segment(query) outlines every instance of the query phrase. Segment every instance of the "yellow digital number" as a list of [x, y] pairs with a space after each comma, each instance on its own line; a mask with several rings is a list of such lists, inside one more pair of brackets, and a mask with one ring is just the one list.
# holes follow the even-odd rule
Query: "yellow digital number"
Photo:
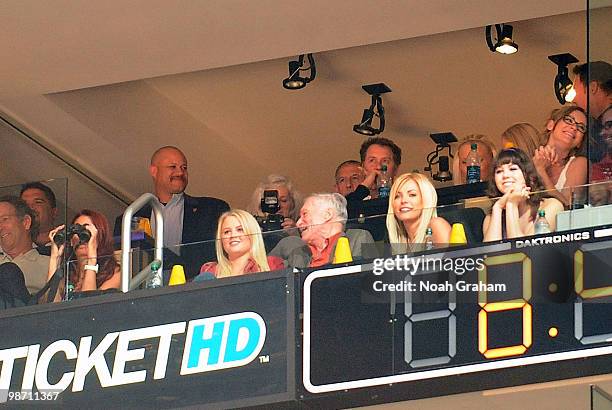
[[[532, 290], [531, 292], [532, 272], [531, 261], [526, 254], [521, 252], [511, 254], [492, 257], [485, 259], [484, 268], [478, 272], [479, 283], [487, 284], [487, 266], [503, 265], [517, 263], [522, 263], [522, 298], [510, 300], [489, 303], [487, 300], [487, 291], [479, 291], [478, 298], [478, 302], [481, 307], [478, 317], [478, 345], [480, 353], [488, 359], [500, 358], [518, 355], [525, 353], [532, 343], [532, 307], [528, 302], [531, 298]], [[522, 344], [516, 345], [489, 349], [488, 344], [488, 314], [495, 312], [505, 311], [519, 309], [522, 309]]]

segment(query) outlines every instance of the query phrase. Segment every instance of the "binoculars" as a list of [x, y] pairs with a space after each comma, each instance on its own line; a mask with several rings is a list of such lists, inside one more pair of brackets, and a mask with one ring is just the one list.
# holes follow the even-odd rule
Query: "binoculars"
[[70, 225], [66, 231], [61, 231], [56, 234], [53, 239], [57, 246], [60, 246], [65, 243], [67, 237], [70, 238], [74, 235], [77, 235], [79, 239], [79, 244], [86, 243], [90, 240], [91, 234], [83, 225], [79, 224], [73, 224], [75, 225]]

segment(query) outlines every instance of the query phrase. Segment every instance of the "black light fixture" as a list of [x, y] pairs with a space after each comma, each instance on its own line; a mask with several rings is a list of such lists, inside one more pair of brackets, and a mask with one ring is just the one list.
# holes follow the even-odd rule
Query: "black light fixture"
[[548, 56], [548, 59], [557, 65], [557, 74], [554, 80], [554, 89], [555, 95], [560, 104], [564, 104], [567, 102], [572, 102], [576, 95], [576, 92], [570, 79], [568, 73], [568, 65], [579, 61], [576, 57], [568, 53], [554, 55]]
[[[485, 30], [485, 34], [488, 47], [493, 52], [497, 52], [503, 54], [512, 54], [518, 51], [518, 45], [513, 41], [512, 36], [513, 29], [512, 25], [506, 24], [495, 24], [494, 26], [490, 25], [486, 26]], [[496, 43], [493, 42], [492, 31], [492, 27], [495, 27], [496, 33]]]
[[[383, 83], [376, 83], [378, 84], [363, 85], [362, 87], [371, 97], [371, 103], [370, 107], [364, 110], [361, 121], [360, 123], [353, 126], [353, 130], [358, 133], [363, 135], [372, 136], [383, 132], [385, 127], [385, 117], [381, 94], [391, 92], [391, 89]], [[376, 115], [379, 119], [379, 124], [378, 128], [372, 127], [372, 121]]]
[[[453, 159], [452, 151], [450, 143], [457, 142], [457, 139], [452, 132], [447, 132], [443, 133], [438, 133], [430, 134], [430, 138], [436, 143], [436, 147], [434, 151], [430, 152], [427, 156], [427, 166], [423, 169], [429, 172], [432, 178], [437, 181], [444, 182], [451, 181], [453, 177], [450, 168], [450, 162], [449, 157]], [[433, 166], [438, 164], [438, 172], [433, 173]], [[446, 148], [448, 151], [448, 155], [439, 155]]]
[[[292, 90], [304, 88], [306, 84], [314, 80], [316, 76], [316, 68], [314, 58], [310, 53], [306, 55], [309, 63], [308, 68], [303, 68], [305, 55], [300, 55], [298, 60], [290, 61], [289, 64], [289, 77], [283, 80], [283, 87]], [[309, 77], [301, 77], [299, 73], [306, 71], [310, 71]]]

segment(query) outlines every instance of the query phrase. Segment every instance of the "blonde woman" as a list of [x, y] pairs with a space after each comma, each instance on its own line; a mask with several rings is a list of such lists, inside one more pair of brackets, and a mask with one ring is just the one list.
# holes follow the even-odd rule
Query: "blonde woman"
[[194, 280], [199, 281], [206, 272], [212, 273], [217, 278], [236, 276], [252, 273], [270, 271], [284, 268], [283, 260], [274, 256], [266, 256], [261, 230], [257, 222], [253, 216], [244, 210], [235, 209], [223, 213], [219, 219], [216, 237], [216, 250], [217, 262], [208, 262], [201, 267], [199, 277]]
[[423, 244], [428, 226], [432, 229], [433, 243], [438, 244], [448, 244], [450, 237], [451, 227], [447, 221], [436, 215], [437, 195], [434, 187], [425, 175], [417, 173], [408, 173], [397, 177], [391, 189], [386, 223], [390, 244], [407, 244], [407, 250], [411, 249], [409, 244]]
[[528, 123], [517, 123], [506, 129], [501, 135], [502, 147], [505, 149], [514, 147], [519, 149], [526, 153], [529, 157], [533, 157], [538, 147], [542, 144], [540, 132], [532, 125]]

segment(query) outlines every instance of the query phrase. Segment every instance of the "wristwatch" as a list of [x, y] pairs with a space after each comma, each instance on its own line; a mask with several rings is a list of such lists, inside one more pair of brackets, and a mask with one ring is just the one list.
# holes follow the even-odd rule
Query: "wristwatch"
[[89, 270], [95, 272], [97, 274], [99, 269], [99, 265], [98, 264], [94, 265], [91, 265], [87, 264], [84, 266], [84, 270]]

